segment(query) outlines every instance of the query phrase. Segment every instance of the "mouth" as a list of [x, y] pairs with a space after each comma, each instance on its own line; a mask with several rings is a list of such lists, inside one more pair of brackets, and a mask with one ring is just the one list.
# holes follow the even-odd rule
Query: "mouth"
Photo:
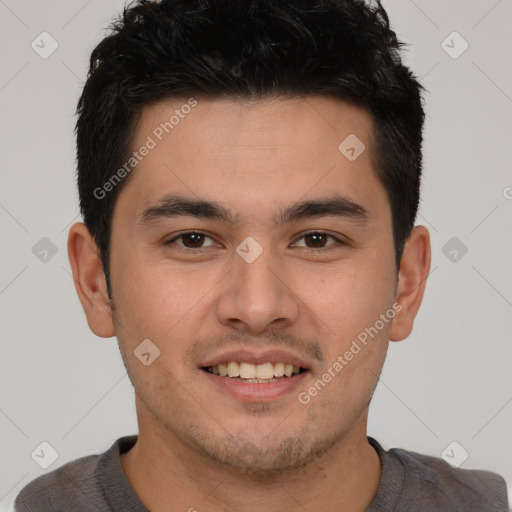
[[199, 363], [198, 368], [199, 374], [205, 378], [211, 392], [223, 399], [228, 396], [238, 401], [249, 403], [268, 402], [281, 398], [289, 398], [292, 393], [305, 385], [306, 381], [313, 370], [313, 362], [303, 358], [298, 354], [275, 347], [269, 347], [264, 350], [258, 351], [245, 349], [227, 350], [221, 354], [213, 355]]
[[267, 362], [259, 364], [253, 364], [248, 362], [231, 361], [213, 366], [202, 367], [201, 370], [216, 376], [250, 384], [267, 384], [293, 378], [308, 371], [308, 369], [283, 362]]
[[200, 374], [205, 376], [209, 386], [215, 394], [219, 393], [224, 401], [226, 395], [244, 403], [267, 403], [289, 395], [303, 385], [310, 371], [309, 369], [278, 361], [255, 364], [242, 361], [231, 361], [211, 366], [200, 366]]

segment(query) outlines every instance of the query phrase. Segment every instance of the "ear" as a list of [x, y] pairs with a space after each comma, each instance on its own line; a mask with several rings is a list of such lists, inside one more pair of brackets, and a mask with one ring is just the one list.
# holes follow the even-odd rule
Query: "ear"
[[416, 226], [412, 231], [411, 235], [405, 245], [400, 266], [396, 296], [396, 301], [401, 307], [394, 318], [390, 334], [390, 341], [399, 341], [408, 337], [412, 331], [414, 319], [418, 311], [422, 301], [431, 263], [431, 252], [429, 231], [423, 226]]
[[104, 338], [114, 336], [115, 332], [107, 289], [105, 277], [97, 246], [87, 227], [82, 223], [76, 223], [70, 229], [68, 240], [68, 254], [71, 266], [76, 290], [86, 316], [89, 327], [96, 335]]

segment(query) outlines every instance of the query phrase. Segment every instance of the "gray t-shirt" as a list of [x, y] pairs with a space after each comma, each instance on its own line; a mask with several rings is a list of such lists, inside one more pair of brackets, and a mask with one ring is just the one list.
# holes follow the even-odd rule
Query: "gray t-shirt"
[[[442, 459], [400, 449], [385, 451], [377, 441], [368, 436], [368, 441], [377, 451], [381, 461], [382, 471], [379, 489], [367, 512], [508, 512], [506, 484], [502, 477], [492, 472], [476, 470], [454, 469]], [[15, 512], [112, 512], [148, 512], [133, 490], [122, 469], [120, 455], [130, 450], [137, 440], [136, 435], [119, 438], [104, 454], [87, 456], [68, 463], [55, 470], [37, 478], [24, 487], [17, 497], [15, 503]]]

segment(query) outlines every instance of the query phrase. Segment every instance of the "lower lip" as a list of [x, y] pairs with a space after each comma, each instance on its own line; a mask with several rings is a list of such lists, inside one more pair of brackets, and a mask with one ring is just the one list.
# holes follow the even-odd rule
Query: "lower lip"
[[257, 402], [268, 401], [279, 398], [294, 390], [302, 383], [309, 372], [305, 371], [292, 377], [284, 377], [277, 381], [266, 383], [245, 383], [229, 377], [221, 377], [203, 370], [198, 370], [203, 374], [214, 384], [238, 399], [250, 402]]

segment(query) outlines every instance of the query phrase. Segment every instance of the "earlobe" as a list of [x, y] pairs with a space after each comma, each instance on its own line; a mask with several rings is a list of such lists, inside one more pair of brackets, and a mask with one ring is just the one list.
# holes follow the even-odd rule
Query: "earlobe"
[[106, 285], [106, 281], [97, 245], [86, 226], [82, 223], [76, 223], [70, 229], [68, 240], [68, 255], [70, 262], [76, 290], [86, 316], [89, 327], [98, 337], [114, 337], [115, 332]]
[[396, 296], [396, 302], [400, 304], [401, 308], [394, 319], [390, 334], [390, 341], [399, 341], [408, 337], [413, 327], [414, 320], [422, 301], [431, 263], [431, 252], [429, 231], [423, 226], [416, 226], [405, 245], [401, 261]]

